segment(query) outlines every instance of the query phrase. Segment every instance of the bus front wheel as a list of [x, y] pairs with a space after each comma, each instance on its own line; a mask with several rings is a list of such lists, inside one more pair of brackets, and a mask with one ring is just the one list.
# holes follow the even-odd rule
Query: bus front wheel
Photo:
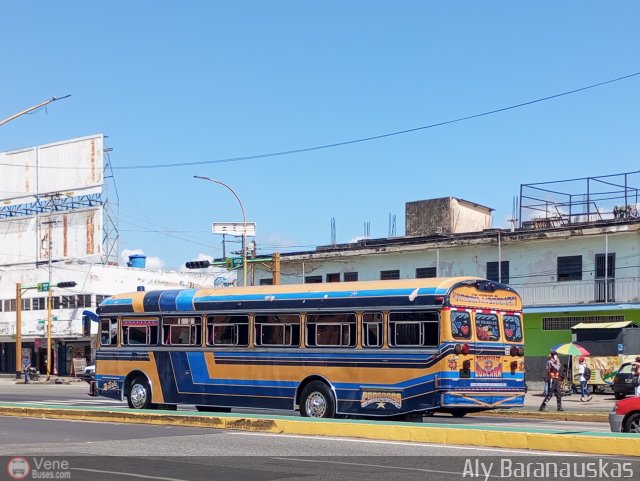
[[302, 392], [300, 403], [300, 414], [304, 417], [327, 418], [335, 418], [335, 402], [331, 391], [325, 383], [318, 381], [314, 381], [307, 385]]
[[131, 409], [149, 409], [151, 406], [151, 391], [148, 383], [145, 378], [137, 377], [131, 383], [127, 395], [128, 404]]

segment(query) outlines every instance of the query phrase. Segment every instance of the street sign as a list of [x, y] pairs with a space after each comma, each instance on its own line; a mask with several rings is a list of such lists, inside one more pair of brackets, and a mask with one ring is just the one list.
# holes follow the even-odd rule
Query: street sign
[[241, 258], [226, 258], [225, 260], [227, 269], [233, 269], [239, 267], [243, 265], [243, 259]]
[[44, 283], [39, 283], [37, 284], [37, 288], [38, 292], [48, 292], [50, 287], [50, 283], [46, 282], [42, 282]]
[[256, 222], [248, 222], [244, 223], [240, 222], [212, 222], [212, 232], [215, 234], [227, 234], [231, 235], [242, 236], [244, 231], [246, 236], [255, 236], [256, 232]]

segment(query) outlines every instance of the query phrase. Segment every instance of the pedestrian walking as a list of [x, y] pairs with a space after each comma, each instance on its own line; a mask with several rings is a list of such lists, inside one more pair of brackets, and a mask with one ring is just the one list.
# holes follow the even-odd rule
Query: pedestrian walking
[[25, 384], [29, 384], [29, 370], [31, 366], [30, 358], [26, 356], [24, 356], [22, 360], [22, 365], [24, 377], [24, 380]]
[[557, 411], [565, 411], [562, 407], [562, 396], [560, 388], [560, 373], [561, 365], [557, 354], [555, 351], [551, 351], [546, 367], [548, 378], [549, 376], [550, 382], [549, 391], [545, 397], [538, 411], [545, 411], [547, 410], [546, 406], [550, 399], [555, 395], [557, 402]]
[[580, 356], [578, 369], [580, 386], [581, 390], [581, 401], [586, 402], [591, 401], [592, 397], [588, 393], [588, 382], [590, 378], [591, 373], [589, 368], [587, 367], [585, 358]]

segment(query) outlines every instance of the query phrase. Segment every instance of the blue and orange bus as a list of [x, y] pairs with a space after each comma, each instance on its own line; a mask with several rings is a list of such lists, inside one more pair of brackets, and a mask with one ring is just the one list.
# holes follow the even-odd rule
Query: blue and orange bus
[[99, 305], [100, 339], [96, 359], [95, 394], [128, 401], [129, 407], [139, 409], [183, 404], [196, 405], [198, 410], [227, 412], [234, 408], [298, 409], [303, 417], [366, 416], [414, 419], [438, 410], [461, 416], [473, 411], [523, 406], [525, 393], [523, 320], [521, 299], [511, 287], [483, 279], [459, 277], [424, 279], [135, 292], [115, 295]]

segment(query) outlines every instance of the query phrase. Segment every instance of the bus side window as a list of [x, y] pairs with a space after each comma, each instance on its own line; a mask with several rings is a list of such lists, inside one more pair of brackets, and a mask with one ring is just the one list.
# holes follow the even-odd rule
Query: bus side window
[[362, 343], [363, 347], [381, 347], [383, 342], [382, 338], [383, 328], [383, 315], [379, 311], [374, 313], [363, 313], [362, 318], [362, 331], [363, 329]]
[[162, 332], [162, 340], [164, 345], [199, 345], [201, 337], [202, 321], [200, 317], [165, 317], [162, 321], [163, 325]]
[[113, 346], [117, 345], [118, 337], [118, 320], [114, 318], [101, 318], [100, 323], [101, 329], [100, 327], [101, 332], [100, 343], [104, 346]]
[[439, 314], [435, 312], [415, 311], [408, 312], [391, 312], [389, 315], [389, 345], [392, 347], [436, 347], [439, 343]]
[[249, 317], [244, 315], [216, 315], [207, 317], [206, 334], [207, 345], [212, 346], [248, 346], [249, 335]]
[[299, 347], [300, 341], [300, 328], [301, 316], [298, 314], [274, 314], [263, 314], [255, 315], [254, 320], [255, 327], [254, 328], [255, 338], [254, 342], [256, 346], [270, 346], [293, 347]]
[[325, 314], [307, 314], [307, 345], [310, 347], [355, 347], [356, 343], [356, 317], [355, 313], [329, 313]]

